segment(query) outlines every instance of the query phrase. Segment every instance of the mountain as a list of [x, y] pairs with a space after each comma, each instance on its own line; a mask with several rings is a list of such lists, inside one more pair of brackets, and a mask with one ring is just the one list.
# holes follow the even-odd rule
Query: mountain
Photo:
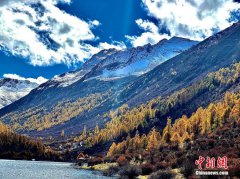
[[[14, 103], [0, 110], [0, 120], [6, 124], [10, 125], [15, 131], [26, 134], [45, 137], [50, 136], [60, 136], [62, 130], [64, 130], [66, 135], [76, 134], [83, 129], [85, 125], [90, 129], [94, 128], [97, 124], [101, 127], [112, 118], [110, 111], [116, 109], [125, 103], [131, 108], [159, 96], [165, 97], [170, 95], [176, 91], [180, 90], [205, 77], [208, 73], [216, 71], [223, 67], [227, 67], [234, 63], [239, 62], [240, 58], [240, 23], [236, 23], [222, 32], [218, 33], [176, 56], [166, 61], [158, 55], [163, 53], [160, 49], [163, 48], [162, 44], [167, 44], [171, 41], [178, 40], [186, 42], [185, 39], [174, 38], [168, 41], [162, 41], [152, 48], [148, 45], [141, 47], [129, 49], [121, 51], [109, 50], [103, 51], [93, 57], [86, 66], [74, 72], [67, 73], [53, 79], [33, 90], [30, 94]], [[155, 57], [159, 60], [160, 65], [145, 73], [145, 69], [135, 69], [129, 73], [115, 73], [121, 69], [128, 67], [143, 59], [147, 59], [148, 64], [153, 64]], [[154, 47], [159, 48], [160, 53], [155, 53]], [[221, 91], [217, 96], [221, 95]], [[202, 100], [209, 100], [207, 98]]]
[[170, 58], [186, 50], [198, 42], [175, 37], [169, 40], [164, 40], [153, 46], [150, 45], [118, 51], [113, 49], [108, 50], [104, 50], [94, 56], [82, 66], [79, 70], [67, 73], [57, 76], [35, 89], [28, 95], [0, 111], [0, 120], [12, 127], [15, 131], [26, 134], [40, 136], [59, 136], [63, 128], [66, 135], [79, 133], [85, 125], [89, 128], [93, 128], [97, 123], [101, 126], [110, 118], [104, 117], [110, 110], [115, 109], [121, 105], [124, 99], [118, 98], [121, 91], [126, 87], [128, 83], [132, 81], [142, 74], [147, 72]]
[[26, 95], [33, 89], [39, 86], [39, 84], [25, 80], [20, 80], [8, 78], [2, 78], [4, 79], [0, 79], [0, 108], [2, 108], [16, 101]]
[[160, 42], [153, 46], [149, 44], [142, 47], [133, 48], [113, 53], [96, 65], [92, 71], [85, 75], [85, 80], [94, 78], [101, 79], [117, 78], [129, 76], [134, 75], [139, 76], [148, 72], [160, 64], [177, 55], [188, 49], [194, 45], [198, 42], [187, 39], [176, 37], [174, 37], [169, 40], [164, 39], [160, 41]]
[[56, 77], [51, 80], [46, 84], [43, 85], [46, 87], [54, 87], [52, 86], [64, 87], [68, 86], [80, 80], [84, 81], [85, 80], [96, 79], [105, 80], [109, 80], [131, 76], [138, 76], [144, 74], [160, 64], [173, 57], [179, 54], [188, 49], [199, 42], [195, 41], [190, 41], [192, 40], [176, 37], [169, 39], [170, 40], [165, 39], [154, 45], [149, 44], [142, 47], [127, 49], [119, 51], [114, 49], [104, 50], [95, 55], [89, 60], [84, 63], [80, 70], [75, 71], [66, 73]]
[[[216, 34], [176, 56], [166, 61], [162, 61], [159, 55], [156, 55], [159, 60], [160, 65], [141, 75], [138, 70], [134, 69], [133, 73], [127, 73], [123, 74], [115, 73], [116, 70], [134, 64], [134, 62], [143, 59], [147, 59], [152, 60], [156, 50], [149, 50], [149, 45], [122, 51], [115, 53], [115, 50], [103, 51], [89, 62], [89, 70], [81, 69], [77, 71], [61, 75], [59, 78], [65, 80], [53, 79], [33, 90], [30, 94], [7, 107], [0, 110], [0, 120], [12, 127], [15, 131], [26, 134], [46, 137], [47, 136], [60, 136], [61, 131], [64, 130], [66, 135], [76, 134], [83, 129], [85, 125], [90, 129], [94, 128], [97, 124], [101, 127], [112, 118], [111, 110], [114, 110], [124, 104], [128, 104], [130, 108], [137, 106], [159, 96], [166, 97], [204, 78], [210, 73], [240, 61], [240, 23], [236, 23], [222, 32]], [[197, 101], [206, 101], [205, 106], [213, 97], [221, 96], [224, 91], [221, 91], [212, 96], [206, 96]], [[192, 108], [186, 108], [191, 114], [197, 105]], [[124, 55], [128, 52], [132, 52], [127, 59]], [[167, 42], [163, 41], [155, 46], [156, 47]], [[72, 83], [65, 85], [68, 81], [74, 81]], [[148, 56], [139, 55], [144, 52]], [[120, 53], [125, 58], [119, 58]], [[105, 59], [102, 54], [107, 54]], [[78, 77], [78, 82], [73, 80]], [[106, 70], [108, 75], [104, 76]], [[138, 60], [134, 58], [138, 56]]]

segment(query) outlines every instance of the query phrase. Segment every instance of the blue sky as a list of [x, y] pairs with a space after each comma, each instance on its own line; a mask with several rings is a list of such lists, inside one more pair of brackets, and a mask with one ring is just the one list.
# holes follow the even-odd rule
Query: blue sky
[[100, 50], [114, 47], [118, 49], [143, 45], [149, 43], [153, 44], [164, 38], [170, 38], [173, 36], [179, 36], [196, 40], [201, 40], [227, 27], [232, 23], [240, 19], [239, 11], [240, 6], [231, 0], [214, 1], [204, 0], [180, 0], [178, 1], [158, 0], [153, 1], [149, 0], [50, 0], [40, 1], [34, 4], [28, 0], [23, 3], [13, 0], [5, 0], [0, 3], [0, 9], [1, 13], [0, 18], [0, 51], [0, 78], [5, 74], [16, 74], [20, 76], [36, 78], [40, 76], [50, 79], [55, 75], [63, 73], [80, 67], [82, 63]]
[[[61, 3], [56, 5], [61, 9], [72, 15], [77, 16], [82, 19], [86, 21], [93, 20], [97, 19], [101, 24], [99, 28], [93, 29], [93, 32], [98, 35], [101, 39], [101, 41], [105, 41], [110, 43], [113, 39], [117, 41], [122, 41], [126, 40], [125, 35], [139, 35], [142, 31], [137, 25], [134, 20], [141, 18], [146, 19], [151, 17], [147, 17], [147, 13], [141, 6], [141, 1], [137, 0], [96, 0], [73, 0], [71, 4], [67, 4]], [[73, 70], [79, 67], [82, 64], [78, 64], [74, 66], [69, 66], [69, 67], [64, 64], [59, 64], [51, 66], [34, 66], [28, 63], [28, 59], [23, 58], [14, 56], [8, 52], [8, 56], [2, 51], [0, 54], [1, 63], [0, 68], [0, 77], [4, 74], [8, 73], [12, 73], [17, 74], [21, 76], [28, 77], [35, 77], [42, 76], [46, 78], [50, 78], [57, 74], [60, 74], [70, 70]], [[92, 45], [96, 45], [99, 40], [90, 42]], [[125, 43], [129, 46], [131, 45], [128, 42]]]
[[133, 35], [140, 34], [142, 30], [140, 30], [135, 22], [135, 20], [140, 18], [145, 19], [149, 18], [146, 12], [142, 6], [140, 0], [87, 0], [89, 1], [83, 0], [74, 0], [70, 6], [66, 4], [60, 4], [59, 7], [72, 14], [80, 17], [85, 21], [97, 19], [101, 24], [98, 28], [92, 31], [100, 36], [102, 41], [106, 41], [110, 43], [113, 39], [117, 41], [125, 41], [125, 35]]

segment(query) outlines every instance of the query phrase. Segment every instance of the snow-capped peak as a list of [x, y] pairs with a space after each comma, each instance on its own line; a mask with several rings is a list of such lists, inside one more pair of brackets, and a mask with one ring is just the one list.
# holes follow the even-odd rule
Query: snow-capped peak
[[93, 55], [93, 57], [84, 63], [80, 69], [76, 71], [66, 73], [55, 77], [44, 85], [37, 89], [41, 90], [45, 88], [56, 86], [61, 87], [66, 87], [80, 80], [81, 79], [85, 80], [96, 79], [107, 80], [112, 79], [116, 79], [132, 75], [138, 76], [143, 74], [151, 70], [160, 64], [173, 57], [188, 49], [194, 45], [198, 43], [198, 42], [187, 39], [176, 37], [174, 37], [168, 40], [164, 39], [155, 45], [150, 45], [150, 44], [133, 48], [121, 50], [111, 49], [101, 51], [97, 54]]
[[39, 86], [39, 84], [35, 82], [32, 82], [28, 80], [21, 80], [9, 78], [2, 78], [4, 79], [0, 79], [0, 108], [2, 108], [23, 97], [28, 94], [31, 90]]
[[110, 55], [100, 62], [94, 70], [89, 77], [93, 78], [93, 77], [102, 79], [102, 78], [106, 79], [107, 78], [113, 78], [124, 77], [132, 75], [138, 76], [143, 74], [151, 70], [162, 63], [171, 58], [179, 54], [188, 49], [199, 42], [195, 41], [190, 41], [192, 40], [176, 37], [174, 37], [168, 40], [166, 39], [161, 40], [160, 42], [155, 45], [148, 44], [144, 46], [135, 48], [128, 49], [116, 52], [114, 54]]

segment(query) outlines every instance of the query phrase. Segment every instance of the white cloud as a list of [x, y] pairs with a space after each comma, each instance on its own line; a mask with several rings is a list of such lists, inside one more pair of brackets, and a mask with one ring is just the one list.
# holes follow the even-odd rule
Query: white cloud
[[[100, 43], [98, 47], [94, 47], [86, 41], [94, 41], [98, 39], [93, 33], [92, 29], [100, 25], [99, 21], [95, 20], [87, 22], [69, 14], [59, 9], [56, 5], [58, 2], [65, 3], [71, 3], [70, 0], [31, 0], [19, 1], [15, 0], [5, 1], [7, 0], [1, 2], [0, 6], [0, 48], [5, 51], [11, 54], [21, 56], [25, 58], [29, 58], [30, 63], [35, 66], [44, 66], [63, 63], [69, 65], [74, 65], [75, 63], [82, 62], [86, 59], [88, 59], [94, 54], [98, 52], [105, 46]], [[38, 3], [37, 8], [35, 7], [36, 3]], [[116, 47], [120, 47], [118, 44]]]
[[170, 38], [169, 35], [165, 34], [160, 34], [159, 32], [159, 28], [153, 23], [147, 20], [137, 19], [139, 20], [136, 20], [137, 25], [143, 30], [146, 31], [139, 36], [126, 36], [126, 37], [134, 47], [141, 46], [145, 45], [149, 43], [153, 45], [154, 44], [158, 43], [161, 40], [165, 38], [168, 39]]
[[[14, 3], [37, 3], [41, 1], [41, 0], [2, 0], [0, 2], [0, 6], [3, 6], [8, 5]], [[55, 4], [59, 3], [57, 2], [64, 3], [70, 4], [71, 2], [71, 0], [49, 0], [50, 1], [54, 4]], [[46, 0], [42, 0], [43, 1], [48, 1]]]
[[142, 0], [143, 3], [148, 12], [149, 15], [159, 20], [160, 22], [159, 26], [165, 26], [170, 32], [172, 36], [178, 36], [197, 40], [201, 40], [211, 35], [216, 32], [224, 29], [231, 25], [228, 19], [231, 17], [231, 12], [235, 11], [240, 9], [240, 4], [232, 2], [234, 0]]
[[104, 42], [105, 43], [100, 43], [98, 47], [98, 48], [103, 49], [112, 49], [113, 48], [119, 50], [127, 48], [125, 44], [126, 43], [121, 42], [113, 41], [113, 43], [111, 44]]
[[20, 76], [16, 74], [4, 74], [3, 77], [6, 78], [14, 79], [22, 81], [26, 81], [27, 80], [31, 82], [36, 83], [39, 85], [45, 83], [47, 80], [48, 82], [48, 80], [41, 76], [37, 78], [25, 78]]
[[95, 20], [90, 22], [94, 28], [95, 25], [96, 26], [97, 26], [101, 25], [99, 21]]

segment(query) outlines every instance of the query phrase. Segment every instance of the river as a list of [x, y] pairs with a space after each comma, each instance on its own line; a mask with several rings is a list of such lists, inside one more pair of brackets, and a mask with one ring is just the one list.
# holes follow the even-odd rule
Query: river
[[88, 170], [84, 170], [78, 169], [71, 164], [72, 163], [49, 162], [27, 161], [4, 160], [0, 160], [0, 179], [109, 179], [109, 177], [102, 176], [101, 173]]

